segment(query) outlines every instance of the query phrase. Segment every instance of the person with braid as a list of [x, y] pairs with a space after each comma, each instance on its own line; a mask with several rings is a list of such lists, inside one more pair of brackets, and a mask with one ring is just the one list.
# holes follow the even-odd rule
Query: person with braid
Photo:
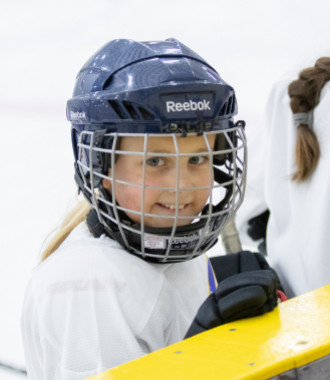
[[250, 165], [248, 176], [248, 186], [245, 204], [238, 216], [238, 225], [242, 233], [245, 229], [253, 240], [265, 242], [265, 251], [271, 264], [279, 275], [287, 295], [296, 296], [323, 286], [330, 283], [330, 109], [330, 57], [323, 57], [318, 59], [313, 67], [309, 67], [301, 71], [297, 79], [284, 79], [276, 83], [271, 91], [266, 110], [267, 125], [259, 134], [266, 133], [266, 143], [262, 145], [258, 140], [259, 147], [250, 147], [253, 156], [251, 161], [263, 162], [264, 168], [256, 166], [256, 170]]

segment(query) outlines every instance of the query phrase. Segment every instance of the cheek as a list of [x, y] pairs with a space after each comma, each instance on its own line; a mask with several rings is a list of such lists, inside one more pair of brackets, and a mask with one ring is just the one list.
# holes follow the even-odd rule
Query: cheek
[[199, 211], [201, 211], [207, 202], [210, 196], [210, 191], [208, 190], [200, 190], [197, 195], [197, 203]]
[[[209, 174], [210, 173], [206, 172], [200, 175], [199, 182], [198, 186], [204, 186], [209, 188], [198, 190], [197, 191], [197, 200], [200, 207], [203, 208], [204, 206], [207, 202], [211, 194], [212, 190], [211, 186], [210, 185], [210, 179]], [[213, 175], [212, 177], [211, 184], [213, 184]]]
[[116, 200], [119, 205], [128, 209], [138, 210], [138, 201], [139, 203], [141, 198], [140, 196], [141, 190], [139, 187], [127, 184], [124, 184], [117, 181], [124, 181], [133, 184], [138, 184], [137, 179], [137, 173], [131, 170], [131, 167], [127, 164], [126, 159], [121, 157], [118, 161], [112, 174], [115, 178], [115, 182], [112, 191], [114, 193]]
[[[135, 186], [131, 186], [123, 184], [116, 184], [115, 190], [115, 194], [116, 200], [120, 206], [132, 210], [137, 211], [141, 211], [142, 198], [143, 196], [141, 188]], [[149, 212], [153, 204], [156, 203], [157, 197], [158, 199], [159, 192], [158, 190], [150, 189], [144, 189], [144, 208], [145, 212]]]
[[141, 189], [140, 188], [123, 184], [117, 183], [115, 187], [115, 197], [120, 206], [137, 211], [140, 211]]
[[[127, 210], [124, 211], [131, 220], [136, 223], [140, 224], [141, 220], [141, 215], [137, 214], [127, 211], [129, 210], [141, 212], [142, 196], [142, 189], [136, 187], [120, 184], [119, 183], [115, 190], [116, 196], [116, 200], [119, 205]], [[144, 196], [144, 213], [153, 213], [153, 207], [156, 202], [158, 196], [157, 191], [150, 189], [146, 189]], [[147, 216], [145, 219], [145, 225], [154, 226], [154, 218], [150, 223], [150, 220]]]

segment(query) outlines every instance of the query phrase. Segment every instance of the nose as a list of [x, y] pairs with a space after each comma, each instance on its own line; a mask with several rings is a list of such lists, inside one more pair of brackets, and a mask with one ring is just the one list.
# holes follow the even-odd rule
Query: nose
[[175, 192], [179, 189], [179, 192], [190, 191], [187, 189], [191, 189], [194, 185], [194, 176], [189, 170], [187, 166], [188, 165], [179, 165], [179, 168], [173, 168], [169, 174], [169, 178], [168, 181], [169, 185], [172, 189], [171, 192]]

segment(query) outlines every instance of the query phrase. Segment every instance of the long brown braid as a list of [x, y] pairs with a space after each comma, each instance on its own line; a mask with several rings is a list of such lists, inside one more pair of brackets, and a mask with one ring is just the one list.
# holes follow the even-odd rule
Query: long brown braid
[[[291, 109], [294, 114], [299, 113], [306, 113], [314, 109], [318, 105], [321, 91], [325, 83], [330, 80], [330, 57], [322, 57], [317, 60], [314, 67], [306, 68], [299, 74], [299, 78], [290, 83], [288, 90], [289, 95], [291, 99], [290, 103]], [[316, 168], [320, 154], [320, 149], [317, 137], [311, 127], [306, 124], [300, 123], [297, 131], [296, 152], [296, 171], [291, 178], [297, 182], [302, 182], [309, 178]]]

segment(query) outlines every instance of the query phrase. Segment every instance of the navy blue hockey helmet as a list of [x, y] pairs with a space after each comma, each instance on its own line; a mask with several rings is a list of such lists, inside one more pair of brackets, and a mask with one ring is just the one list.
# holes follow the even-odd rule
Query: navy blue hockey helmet
[[[119, 242], [130, 252], [146, 259], [162, 262], [171, 262], [188, 260], [203, 253], [215, 243], [222, 227], [230, 216], [242, 202], [245, 182], [245, 147], [244, 122], [234, 124], [233, 117], [237, 112], [237, 105], [234, 91], [203, 58], [175, 39], [142, 42], [120, 39], [109, 42], [94, 54], [81, 69], [77, 77], [73, 95], [67, 104], [67, 116], [72, 125], [72, 140], [75, 159], [75, 178], [79, 188], [96, 212], [99, 220], [108, 235]], [[128, 216], [130, 210], [119, 204], [116, 196], [103, 187], [105, 179], [116, 184], [116, 177], [112, 178], [108, 170], [115, 166], [117, 158], [121, 155], [120, 142], [123, 137], [139, 137], [161, 136], [173, 138], [173, 146], [177, 146], [177, 139], [189, 136], [203, 136], [207, 152], [202, 153], [209, 155], [211, 177], [209, 183], [209, 201], [194, 218], [185, 216], [187, 223], [180, 221], [180, 208], [178, 197], [172, 206], [173, 210], [170, 226], [158, 228], [133, 221]], [[206, 138], [216, 134], [214, 146], [210, 148]], [[146, 184], [134, 184], [127, 182], [126, 186], [146, 187]], [[147, 140], [145, 140], [143, 155], [147, 159]], [[133, 212], [143, 219], [143, 210]], [[183, 157], [176, 147], [176, 159]], [[185, 191], [177, 187], [176, 192]], [[146, 175], [144, 166], [142, 175]], [[152, 215], [156, 219], [162, 216]]]

